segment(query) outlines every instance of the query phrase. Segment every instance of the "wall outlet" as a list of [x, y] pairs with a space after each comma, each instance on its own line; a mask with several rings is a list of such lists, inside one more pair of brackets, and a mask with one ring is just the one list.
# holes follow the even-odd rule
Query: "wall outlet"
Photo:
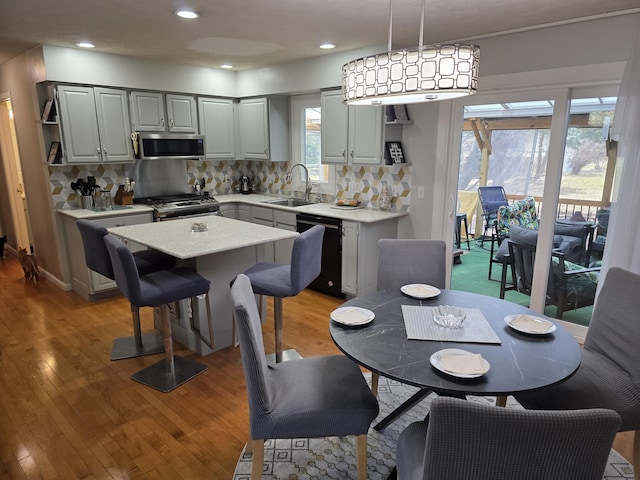
[[423, 199], [424, 197], [424, 188], [423, 186], [419, 186], [417, 195], [419, 199]]

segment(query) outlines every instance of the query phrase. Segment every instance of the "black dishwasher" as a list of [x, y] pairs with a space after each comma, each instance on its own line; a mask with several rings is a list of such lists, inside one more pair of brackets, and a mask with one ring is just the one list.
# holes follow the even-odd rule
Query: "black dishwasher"
[[339, 219], [328, 217], [309, 214], [297, 214], [297, 230], [300, 234], [316, 225], [321, 225], [325, 227], [322, 251], [322, 265], [320, 274], [308, 287], [312, 289], [338, 298], [346, 298], [342, 291], [341, 283], [342, 267], [342, 221]]

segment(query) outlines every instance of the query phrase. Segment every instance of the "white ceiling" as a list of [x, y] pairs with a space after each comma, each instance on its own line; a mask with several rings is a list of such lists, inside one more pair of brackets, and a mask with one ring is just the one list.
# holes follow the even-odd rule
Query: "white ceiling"
[[[334, 52], [388, 44], [389, 0], [45, 0], [1, 0], [0, 5], [0, 63], [39, 44], [72, 47], [79, 41], [91, 41], [100, 52], [153, 58], [159, 60], [218, 68], [221, 63], [231, 63], [238, 69], [263, 67], [326, 54], [318, 45], [324, 42], [336, 43]], [[425, 20], [425, 44], [462, 39], [599, 15], [609, 15], [640, 7], [639, 0], [427, 0]], [[394, 0], [393, 29], [393, 48], [416, 46], [418, 42], [421, 0]], [[174, 10], [185, 7], [198, 11], [202, 17], [194, 21], [175, 17]]]

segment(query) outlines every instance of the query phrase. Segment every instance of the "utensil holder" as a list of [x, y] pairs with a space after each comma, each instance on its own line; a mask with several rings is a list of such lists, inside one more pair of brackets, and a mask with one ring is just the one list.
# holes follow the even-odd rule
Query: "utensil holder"
[[81, 208], [85, 209], [89, 209], [94, 208], [95, 203], [94, 202], [94, 197], [91, 195], [83, 195], [80, 197], [81, 203]]
[[134, 192], [130, 191], [128, 192], [124, 190], [124, 186], [120, 185], [117, 191], [114, 199], [114, 203], [118, 205], [129, 205], [133, 204], [133, 198]]

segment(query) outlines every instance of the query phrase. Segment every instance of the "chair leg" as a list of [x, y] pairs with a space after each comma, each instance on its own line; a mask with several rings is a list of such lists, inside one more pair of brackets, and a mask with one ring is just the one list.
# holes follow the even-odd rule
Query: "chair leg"
[[371, 371], [371, 390], [374, 396], [377, 398], [378, 394], [379, 374], [379, 373]]
[[261, 480], [264, 460], [264, 440], [251, 440], [252, 446], [253, 456], [252, 461], [251, 480]]
[[274, 316], [275, 338], [275, 353], [276, 363], [282, 362], [282, 350], [283, 336], [282, 331], [283, 331], [282, 308], [282, 298], [278, 297], [274, 297]]
[[199, 306], [199, 302], [198, 297], [192, 297], [191, 300], [192, 307], [191, 324], [192, 330], [196, 332], [199, 337], [209, 348], [213, 350], [214, 346], [214, 336], [213, 327], [210, 304], [209, 301], [209, 293], [205, 293], [204, 296], [208, 325], [209, 333], [209, 338], [205, 337], [201, 332], [200, 328], [196, 324], [195, 320], [196, 318], [196, 313], [199, 319], [199, 308], [194, 308], [195, 304]]
[[357, 480], [367, 480], [367, 434], [363, 434], [356, 437], [356, 453], [357, 475]]
[[499, 407], [505, 407], [507, 402], [507, 396], [501, 395], [496, 397], [496, 406]]
[[249, 438], [246, 444], [245, 451], [245, 453], [250, 454], [254, 453], [253, 452], [253, 441], [251, 437], [249, 435]]
[[133, 332], [133, 336], [122, 337], [114, 339], [110, 358], [112, 361], [132, 358], [160, 353], [164, 352], [164, 348], [162, 336], [156, 332], [144, 334], [141, 332], [139, 307], [132, 305], [131, 306]]
[[172, 336], [172, 330], [170, 320], [169, 304], [165, 304], [160, 307], [161, 313], [161, 317], [165, 350], [166, 373], [171, 376], [175, 377], [175, 369], [174, 354]]
[[640, 430], [636, 430], [634, 436], [633, 454], [633, 458], [634, 476], [635, 480], [640, 480]]

